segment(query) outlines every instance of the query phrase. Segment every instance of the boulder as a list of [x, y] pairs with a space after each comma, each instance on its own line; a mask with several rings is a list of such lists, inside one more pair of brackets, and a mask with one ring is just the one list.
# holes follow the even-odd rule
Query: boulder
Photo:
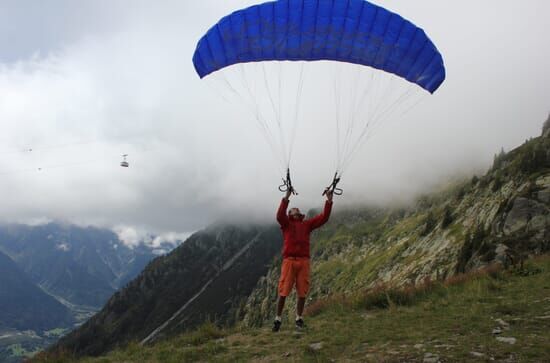
[[542, 202], [548, 204], [550, 204], [550, 188], [547, 188], [542, 190], [537, 193], [537, 199]]
[[500, 342], [511, 344], [513, 345], [514, 344], [517, 342], [517, 339], [513, 337], [497, 337], [496, 340]]
[[504, 234], [509, 235], [519, 231], [525, 228], [533, 217], [548, 214], [548, 209], [544, 205], [530, 199], [519, 197], [514, 200], [513, 206], [506, 218], [504, 226]]
[[438, 355], [430, 353], [426, 353], [423, 360], [423, 363], [436, 363], [440, 362], [440, 359]]
[[309, 348], [313, 351], [318, 351], [322, 349], [323, 345], [323, 343], [321, 342], [317, 342], [319, 343], [314, 343], [309, 345]]

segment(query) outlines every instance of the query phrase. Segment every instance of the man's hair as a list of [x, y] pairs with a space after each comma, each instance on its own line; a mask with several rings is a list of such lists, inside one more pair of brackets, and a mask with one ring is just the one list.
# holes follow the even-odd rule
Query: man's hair
[[288, 215], [290, 216], [292, 211], [294, 210], [297, 211], [298, 216], [299, 215], [303, 215], [299, 209], [300, 208], [292, 208], [288, 211]]

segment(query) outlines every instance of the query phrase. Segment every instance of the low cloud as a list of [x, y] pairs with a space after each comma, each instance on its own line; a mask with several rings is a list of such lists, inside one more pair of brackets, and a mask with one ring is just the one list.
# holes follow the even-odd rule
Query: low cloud
[[169, 233], [158, 235], [153, 235], [149, 232], [142, 229], [126, 226], [116, 226], [113, 230], [117, 235], [120, 241], [129, 248], [133, 249], [141, 245], [148, 247], [160, 254], [162, 254], [184, 242], [191, 234], [189, 233]]

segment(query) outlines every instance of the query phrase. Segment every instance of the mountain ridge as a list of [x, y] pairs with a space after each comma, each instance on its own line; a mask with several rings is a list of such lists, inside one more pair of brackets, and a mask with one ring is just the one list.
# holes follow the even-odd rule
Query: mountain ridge
[[57, 296], [75, 305], [89, 306], [98, 310], [115, 291], [135, 277], [155, 255], [151, 250], [143, 246], [132, 248], [125, 246], [112, 231], [93, 227], [80, 227], [68, 224], [49, 223], [44, 225], [32, 226], [13, 224], [0, 226], [0, 250], [12, 258], [25, 273], [29, 275], [33, 282], [52, 295]]
[[0, 252], [0, 328], [21, 329], [29, 329], [31, 328], [44, 331], [62, 326], [67, 326], [74, 321], [68, 309], [37, 287], [33, 283], [8, 256]]

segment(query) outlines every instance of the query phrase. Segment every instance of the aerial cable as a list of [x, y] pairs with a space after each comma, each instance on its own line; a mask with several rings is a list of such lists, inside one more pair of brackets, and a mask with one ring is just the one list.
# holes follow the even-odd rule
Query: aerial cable
[[0, 171], [0, 175], [9, 175], [26, 173], [37, 172], [42, 172], [53, 169], [61, 169], [75, 167], [79, 166], [88, 165], [101, 162], [105, 162], [108, 158], [103, 158], [101, 159], [94, 159], [87, 161], [71, 163], [48, 165], [40, 166], [32, 168], [16, 169], [11, 171], [1, 172]]

